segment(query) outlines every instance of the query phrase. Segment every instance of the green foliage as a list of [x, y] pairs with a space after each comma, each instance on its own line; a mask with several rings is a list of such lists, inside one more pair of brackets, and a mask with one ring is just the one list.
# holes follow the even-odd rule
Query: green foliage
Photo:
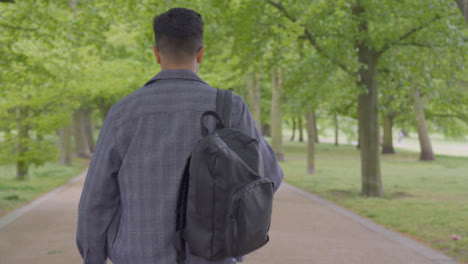
[[55, 5], [38, 1], [28, 1], [10, 5], [0, 5], [6, 22], [9, 26], [2, 27], [10, 34], [0, 35], [3, 44], [0, 53], [10, 55], [0, 70], [0, 129], [6, 132], [0, 143], [0, 162], [5, 163], [22, 161], [28, 164], [40, 165], [57, 157], [57, 150], [51, 139], [47, 136], [66, 123], [68, 119], [67, 112], [76, 104], [74, 99], [77, 91], [67, 79], [68, 70], [67, 63], [68, 55], [61, 39], [53, 33], [67, 18], [60, 5]]
[[[255, 73], [261, 76], [261, 106], [263, 123], [269, 123], [271, 88], [271, 68], [282, 66], [285, 70], [285, 82], [282, 102], [286, 118], [301, 114], [307, 106], [317, 110], [320, 125], [331, 126], [326, 120], [338, 113], [342, 130], [353, 137], [355, 126], [352, 121], [357, 119], [357, 95], [364, 90], [357, 86], [359, 64], [357, 58], [356, 41], [363, 41], [371, 48], [382, 51], [378, 71], [381, 114], [396, 112], [396, 125], [409, 129], [413, 124], [413, 113], [409, 101], [409, 93], [414, 85], [418, 85], [421, 89], [431, 130], [455, 137], [466, 133], [468, 110], [465, 106], [468, 98], [466, 84], [461, 81], [466, 76], [467, 27], [454, 1], [319, 0], [310, 2], [286, 0], [248, 1], [244, 0], [226, 1], [205, 0], [187, 1], [93, 1], [63, 1], [47, 1], [29, 0], [0, 5], [0, 57], [0, 129], [3, 133], [0, 158], [4, 163], [25, 159], [29, 163], [40, 164], [57, 156], [57, 151], [50, 140], [55, 131], [70, 121], [69, 115], [77, 108], [98, 109], [102, 119], [113, 104], [137, 89], [158, 71], [151, 49], [154, 42], [151, 23], [154, 16], [174, 7], [192, 8], [202, 14], [205, 24], [205, 56], [199, 75], [214, 87], [231, 89], [246, 97], [246, 74]], [[366, 13], [357, 16], [352, 11], [358, 1]], [[359, 22], [368, 21], [368, 34], [358, 31]], [[29, 149], [25, 152], [18, 152], [19, 142], [24, 142]], [[20, 135], [19, 130], [27, 124], [28, 136]]]

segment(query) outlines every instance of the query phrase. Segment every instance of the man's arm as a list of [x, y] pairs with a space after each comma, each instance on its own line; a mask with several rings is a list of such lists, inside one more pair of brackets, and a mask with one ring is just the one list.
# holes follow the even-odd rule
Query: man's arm
[[276, 191], [279, 187], [284, 177], [283, 172], [279, 165], [277, 160], [276, 155], [270, 146], [266, 141], [261, 133], [257, 127], [254, 119], [247, 104], [240, 95], [241, 105], [239, 111], [239, 119], [238, 124], [234, 127], [240, 130], [255, 138], [259, 142], [262, 158], [264, 169], [265, 176], [272, 180], [274, 184], [274, 190]]
[[97, 141], [95, 152], [92, 156], [79, 203], [78, 210], [78, 219], [76, 239], [77, 246], [85, 264], [102, 264], [106, 263], [107, 255], [106, 249], [107, 237], [107, 230], [120, 204], [120, 197], [117, 176], [121, 163], [121, 157], [117, 148], [116, 132], [111, 121], [110, 112], [105, 119]]

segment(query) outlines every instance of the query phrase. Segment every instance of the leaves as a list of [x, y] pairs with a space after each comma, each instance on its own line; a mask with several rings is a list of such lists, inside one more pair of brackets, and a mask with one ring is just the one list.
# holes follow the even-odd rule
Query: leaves
[[[282, 100], [286, 115], [296, 115], [307, 105], [331, 114], [337, 113], [352, 120], [357, 117], [356, 95], [363, 91], [356, 84], [359, 79], [356, 73], [361, 66], [357, 59], [356, 41], [364, 42], [369, 47], [381, 53], [378, 69], [378, 81], [380, 88], [380, 112], [398, 112], [397, 123], [403, 125], [413, 118], [408, 105], [408, 93], [413, 85], [419, 85], [426, 101], [427, 114], [435, 129], [451, 135], [466, 131], [466, 101], [466, 84], [455, 80], [466, 80], [468, 30], [455, 1], [373, 0], [359, 0], [365, 12], [353, 13], [356, 0], [320, 0], [312, 1], [274, 0], [251, 1], [243, 0], [225, 1], [205, 0], [183, 1], [118, 0], [109, 2], [89, 0], [76, 2], [76, 6], [70, 6], [69, 1], [50, 1], [26, 0], [0, 5], [0, 130], [11, 133], [3, 137], [4, 155], [12, 155], [18, 142], [17, 133], [19, 126], [17, 112], [27, 107], [30, 111], [24, 121], [30, 124], [30, 159], [46, 148], [47, 140], [39, 144], [32, 134], [50, 135], [69, 121], [67, 116], [79, 106], [96, 109], [112, 105], [141, 86], [158, 71], [151, 48], [154, 43], [152, 20], [154, 16], [177, 6], [191, 8], [201, 13], [205, 24], [204, 43], [206, 47], [205, 57], [199, 75], [214, 87], [231, 88], [241, 95], [246, 95], [246, 75], [253, 72], [261, 76], [262, 104], [263, 117], [267, 122], [271, 94], [270, 71], [272, 67], [285, 67], [285, 86]], [[359, 30], [360, 22], [366, 20], [368, 28], [366, 34]]]

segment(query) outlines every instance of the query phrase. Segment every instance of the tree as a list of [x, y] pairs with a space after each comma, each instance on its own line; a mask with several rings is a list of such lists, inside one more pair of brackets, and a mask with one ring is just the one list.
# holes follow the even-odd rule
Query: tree
[[84, 112], [82, 109], [78, 109], [74, 111], [73, 116], [73, 133], [75, 141], [76, 151], [77, 156], [85, 158], [89, 158], [91, 157], [91, 153], [88, 142], [88, 138], [86, 136], [84, 128], [84, 118], [85, 120]]
[[303, 130], [303, 120], [302, 115], [299, 115], [298, 118], [298, 122], [299, 138], [299, 142], [303, 142], [304, 141]]
[[[73, 90], [68, 89], [65, 78], [67, 69], [64, 65], [64, 61], [67, 55], [66, 50], [61, 34], [54, 32], [68, 21], [63, 11], [64, 6], [59, 4], [31, 2], [20, 2], [9, 5], [0, 5], [2, 16], [5, 23], [0, 25], [7, 33], [0, 36], [2, 43], [0, 47], [0, 54], [8, 54], [0, 65], [0, 102], [0, 119], [2, 123], [0, 127], [8, 131], [0, 144], [1, 151], [0, 156], [2, 163], [14, 162], [16, 166], [16, 179], [21, 180], [27, 179], [30, 165], [38, 166], [50, 160], [55, 159], [57, 153], [54, 141], [46, 135], [54, 131], [67, 121], [69, 109], [77, 104], [73, 101], [75, 94]], [[41, 28], [31, 26], [41, 24]]]
[[[314, 48], [316, 52], [331, 63], [345, 72], [355, 81], [358, 88], [359, 137], [361, 156], [362, 194], [368, 196], [383, 196], [381, 177], [378, 138], [379, 129], [378, 114], [378, 93], [377, 78], [380, 59], [391, 49], [425, 34], [436, 34], [441, 28], [447, 31], [448, 27], [443, 28], [443, 23], [437, 23], [442, 19], [453, 14], [453, 4], [431, 1], [432, 10], [422, 8], [421, 3], [402, 1], [344, 1], [333, 3], [322, 1], [317, 1], [307, 5], [293, 3], [289, 1], [279, 1], [267, 0], [267, 4], [272, 7], [284, 18], [289, 19], [291, 32], [295, 32], [298, 38], [304, 38]], [[399, 15], [398, 10], [410, 10], [411, 16]], [[438, 30], [427, 30], [436, 25]], [[387, 10], [394, 10], [390, 15]]]
[[320, 143], [319, 140], [318, 130], [317, 123], [317, 116], [318, 116], [316, 112], [314, 112], [313, 115], [313, 123], [314, 135], [314, 139], [315, 143]]
[[314, 115], [314, 111], [313, 111], [309, 109], [306, 112], [306, 119], [307, 141], [307, 171], [310, 175], [315, 173], [315, 136], [314, 121], [315, 117]]
[[466, 21], [467, 23], [468, 21], [468, 0], [455, 0]]
[[71, 166], [71, 156], [72, 148], [71, 137], [72, 139], [71, 130], [72, 130], [71, 125], [64, 125], [61, 129], [56, 132], [58, 132], [60, 149], [60, 157], [59, 164]]
[[[385, 73], [380, 76], [388, 80], [380, 80], [384, 85], [381, 94], [382, 105], [381, 112], [385, 117], [384, 127], [390, 128], [384, 129], [384, 138], [388, 138], [385, 132], [391, 133], [391, 126], [398, 115], [398, 121], [407, 120], [401, 125], [407, 128], [407, 124], [415, 125], [421, 148], [420, 161], [434, 160], [435, 156], [430, 141], [428, 124], [431, 120], [426, 117], [426, 113], [435, 105], [443, 104], [446, 111], [458, 108], [452, 103], [447, 103], [456, 98], [460, 98], [460, 93], [455, 90], [439, 84], [442, 80], [446, 80], [449, 85], [455, 74], [463, 66], [464, 60], [460, 55], [460, 51], [466, 50], [466, 45], [454, 36], [454, 42], [447, 45], [440, 44], [446, 38], [443, 34], [434, 36], [430, 39], [416, 38], [404, 49], [395, 49], [387, 54], [386, 60], [381, 64], [390, 66], [381, 69]], [[452, 24], [457, 20], [447, 19], [446, 24]], [[443, 125], [448, 128], [451, 124], [447, 122]], [[403, 71], [394, 70], [399, 68], [405, 69]], [[388, 60], [394, 61], [389, 65]], [[410, 59], [405, 62], [403, 58]], [[456, 49], [453, 44], [457, 45]]]
[[[88, 157], [94, 146], [91, 116], [94, 110], [99, 110], [103, 119], [111, 106], [129, 93], [141, 87], [143, 80], [152, 78], [154, 65], [149, 43], [154, 42], [149, 21], [154, 15], [155, 5], [157, 10], [170, 7], [172, 3], [154, 3], [150, 1], [117, 1], [111, 5], [103, 4], [98, 1], [67, 1], [63, 2], [39, 1], [1, 1], [14, 4], [0, 5], [2, 16], [0, 42], [0, 55], [2, 59], [0, 66], [0, 128], [3, 133], [0, 142], [0, 160], [4, 163], [16, 162], [18, 179], [25, 179], [30, 164], [39, 165], [58, 158], [56, 144], [51, 135], [54, 131], [58, 135], [61, 153], [60, 163], [71, 164], [71, 116], [74, 111], [75, 120], [74, 124], [77, 149]], [[212, 55], [217, 60], [212, 60], [207, 56], [204, 65], [214, 69], [215, 62], [222, 66], [227, 54], [222, 48], [224, 43], [220, 44], [217, 32], [227, 36], [228, 26], [218, 27], [216, 22], [219, 12], [203, 12], [206, 19], [215, 21], [205, 28], [208, 34], [206, 40], [211, 52], [220, 52], [220, 56]], [[192, 1], [193, 8], [213, 10], [207, 1]], [[223, 76], [220, 72], [226, 71], [226, 67], [218, 67], [219, 71], [216, 75]], [[225, 85], [224, 79], [217, 79]]]
[[284, 70], [281, 68], [277, 68], [273, 67], [271, 72], [272, 84], [272, 95], [271, 112], [272, 134], [272, 148], [275, 152], [278, 160], [280, 161], [284, 161], [283, 136], [282, 131], [283, 112], [282, 111], [281, 98], [284, 80]]
[[[405, 91], [402, 87], [396, 80], [391, 77], [390, 73], [386, 72], [382, 73], [380, 82], [382, 83], [381, 87], [380, 96], [381, 105], [380, 110], [382, 118], [383, 128], [382, 154], [395, 154], [395, 151], [393, 143], [393, 128], [397, 117], [409, 112], [412, 109], [408, 109], [408, 96], [406, 96]], [[408, 118], [412, 119], [414, 117], [412, 115]]]
[[256, 123], [257, 127], [261, 129], [261, 92], [260, 75], [258, 74], [247, 74], [247, 96], [251, 111]]
[[296, 127], [296, 120], [293, 116], [291, 120], [292, 124], [292, 134], [290, 140], [290, 141], [294, 141], [295, 137]]
[[395, 115], [394, 111], [389, 113], [385, 114], [383, 118], [383, 135], [382, 150], [382, 154], [394, 154], [395, 152], [393, 145], [393, 127]]
[[333, 117], [334, 125], [334, 145], [337, 146], [339, 145], [339, 124], [338, 117], [337, 113], [334, 113]]
[[435, 158], [431, 143], [429, 138], [424, 111], [424, 102], [421, 98], [419, 86], [415, 86], [412, 96], [412, 100], [415, 114], [415, 120], [419, 138], [420, 148], [421, 146], [420, 160], [434, 160]]

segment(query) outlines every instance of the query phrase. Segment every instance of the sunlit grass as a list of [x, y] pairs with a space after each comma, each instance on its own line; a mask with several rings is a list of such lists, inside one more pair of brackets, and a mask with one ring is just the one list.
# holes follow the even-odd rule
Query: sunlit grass
[[[433, 162], [418, 162], [418, 152], [400, 151], [395, 155], [388, 155], [382, 156], [382, 178], [384, 189], [384, 198], [365, 198], [360, 195], [361, 180], [360, 167], [360, 155], [358, 150], [353, 146], [346, 145], [337, 147], [331, 144], [322, 143], [317, 145], [316, 164], [316, 172], [313, 176], [306, 173], [306, 144], [302, 143], [285, 141], [286, 161], [280, 164], [285, 173], [285, 181], [337, 203], [361, 215], [369, 218], [389, 228], [405, 234], [462, 261], [468, 262], [468, 158], [437, 156], [437, 160]], [[452, 240], [452, 234], [457, 234], [461, 236], [461, 240], [457, 241]]]
[[73, 177], [77, 175], [86, 168], [89, 161], [85, 159], [77, 158], [72, 158], [72, 166], [67, 166], [59, 165], [54, 162], [47, 163], [39, 167], [32, 166], [30, 167], [28, 180], [22, 181], [16, 181], [15, 176], [16, 171], [14, 164], [4, 165], [0, 166], [0, 216], [5, 214], [39, 197], [43, 194], [63, 184]]

